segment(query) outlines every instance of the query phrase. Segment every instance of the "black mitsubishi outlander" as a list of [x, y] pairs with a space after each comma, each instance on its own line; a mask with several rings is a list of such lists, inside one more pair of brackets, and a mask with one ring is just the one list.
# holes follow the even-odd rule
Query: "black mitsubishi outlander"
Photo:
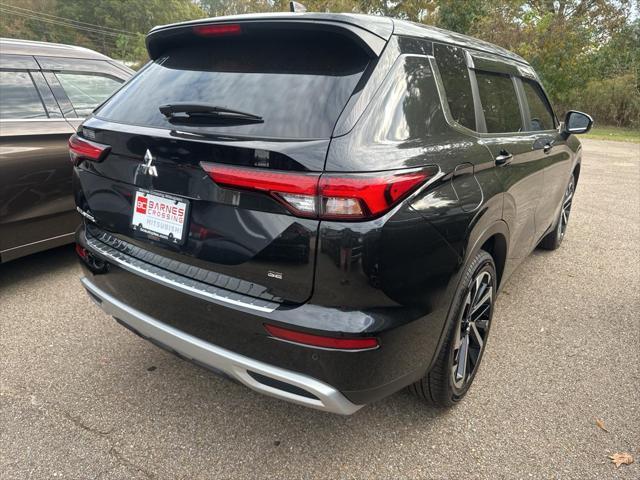
[[347, 14], [306, 13], [224, 17], [156, 27], [146, 37], [151, 62], [94, 112], [69, 141], [77, 207], [84, 219], [76, 235], [76, 249], [84, 267], [83, 286], [100, 307], [128, 329], [187, 360], [233, 378], [258, 392], [325, 411], [347, 414], [406, 387], [435, 405], [449, 406], [462, 399], [474, 379], [487, 344], [497, 293], [516, 266], [537, 246], [556, 250], [564, 237], [581, 166], [581, 145], [574, 135], [591, 129], [591, 117], [573, 110], [559, 123], [535, 71], [524, 59], [499, 47], [452, 32], [388, 18]]

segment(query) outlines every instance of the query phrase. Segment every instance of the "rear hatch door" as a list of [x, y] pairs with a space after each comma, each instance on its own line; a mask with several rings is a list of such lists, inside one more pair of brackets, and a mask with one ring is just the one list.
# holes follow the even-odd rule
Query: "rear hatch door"
[[232, 167], [248, 173], [248, 182], [255, 182], [255, 171], [267, 179], [284, 174], [309, 176], [322, 171], [333, 127], [352, 94], [359, 89], [363, 74], [376, 55], [349, 30], [290, 25], [283, 29], [254, 22], [218, 30], [187, 26], [149, 48], [155, 59], [90, 117], [79, 132], [80, 137], [110, 147], [107, 156], [99, 162], [81, 161], [76, 170], [80, 187], [76, 199], [80, 207], [95, 218], [94, 228], [150, 252], [149, 262], [161, 257], [182, 266], [193, 266], [192, 273], [208, 281], [203, 272], [214, 272], [218, 286], [249, 295], [266, 290], [276, 301], [302, 303], [312, 294], [318, 219], [301, 217], [278, 198], [248, 184], [237, 188], [216, 184], [207, 172], [205, 166]]

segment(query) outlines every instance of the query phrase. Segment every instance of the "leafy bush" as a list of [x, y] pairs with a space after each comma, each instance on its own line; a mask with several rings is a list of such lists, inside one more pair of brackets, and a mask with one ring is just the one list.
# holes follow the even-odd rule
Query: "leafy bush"
[[629, 126], [640, 128], [640, 91], [634, 74], [631, 73], [601, 80], [593, 80], [587, 83], [586, 87], [574, 90], [571, 95], [572, 99], [570, 107], [590, 114], [598, 124], [603, 125]]

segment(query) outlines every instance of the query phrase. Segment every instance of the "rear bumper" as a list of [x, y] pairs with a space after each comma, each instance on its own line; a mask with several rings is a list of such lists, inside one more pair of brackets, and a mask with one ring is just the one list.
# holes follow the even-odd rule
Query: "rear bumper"
[[362, 406], [353, 404], [335, 388], [314, 378], [246, 357], [204, 341], [161, 322], [123, 303], [94, 285], [88, 277], [82, 277], [81, 283], [95, 302], [107, 313], [135, 332], [159, 346], [206, 367], [223, 372], [248, 387], [261, 393], [309, 407], [338, 414], [349, 415], [358, 410]]
[[[126, 326], [159, 345], [214, 370], [220, 370], [250, 387], [265, 393], [312, 407], [343, 414], [390, 395], [422, 377], [428, 368], [442, 330], [443, 312], [437, 309], [426, 313], [422, 307], [393, 304], [370, 308], [359, 306], [326, 306], [311, 300], [303, 305], [281, 304], [265, 298], [258, 298], [221, 288], [198, 280], [201, 275], [190, 270], [191, 276], [180, 274], [181, 269], [162, 268], [149, 255], [128, 248], [117, 250], [88, 233], [82, 225], [77, 232], [76, 240], [94, 258], [106, 263], [96, 271], [86, 259], [82, 262], [85, 274], [84, 286], [104, 308]], [[380, 348], [355, 351], [312, 347], [271, 338], [265, 328], [265, 323], [319, 335], [343, 337], [375, 336], [380, 341]], [[226, 360], [219, 364], [217, 355], [212, 361], [211, 351], [229, 354], [253, 365], [261, 365], [261, 370], [248, 370]], [[135, 312], [134, 317], [153, 320], [144, 324], [159, 327], [151, 331], [126, 319], [123, 312]], [[199, 351], [204, 357], [193, 355], [193, 347], [185, 348], [184, 338], [192, 345], [207, 347]], [[113, 305], [121, 309], [115, 313]]]

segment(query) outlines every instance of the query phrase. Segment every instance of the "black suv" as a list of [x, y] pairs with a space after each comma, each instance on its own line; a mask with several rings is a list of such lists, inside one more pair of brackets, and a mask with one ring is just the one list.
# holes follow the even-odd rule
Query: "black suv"
[[563, 238], [580, 169], [581, 147], [574, 134], [588, 131], [593, 121], [585, 114], [571, 111], [560, 125], [533, 69], [520, 57], [495, 46], [457, 34], [389, 18], [344, 14], [278, 14], [217, 18], [154, 28], [146, 37], [151, 62], [87, 120], [70, 141], [77, 204], [86, 220], [77, 233], [77, 251], [86, 270], [82, 283], [94, 301], [126, 327], [154, 343], [200, 365], [225, 374], [264, 394], [344, 415], [407, 386], [432, 403], [449, 406], [464, 397], [476, 373], [487, 341], [497, 291], [520, 261], [537, 246], [556, 249]]

